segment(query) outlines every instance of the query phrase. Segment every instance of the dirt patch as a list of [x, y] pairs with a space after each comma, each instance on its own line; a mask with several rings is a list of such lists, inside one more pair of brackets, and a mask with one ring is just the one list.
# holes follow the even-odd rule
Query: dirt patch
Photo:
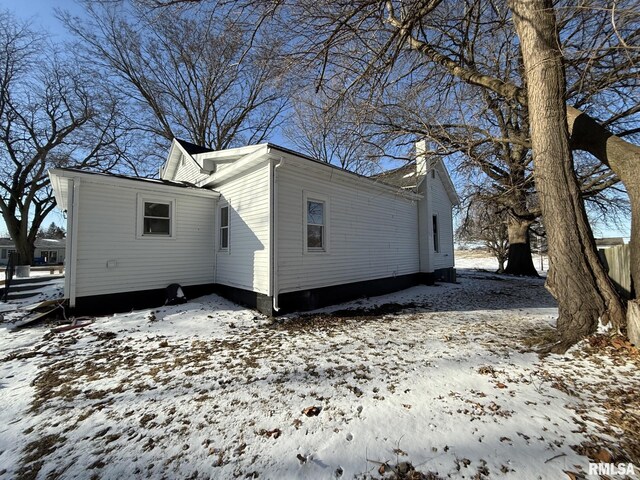
[[389, 321], [391, 317], [397, 316], [403, 313], [431, 311], [432, 307], [431, 303], [419, 303], [410, 302], [402, 304], [396, 303], [388, 303], [370, 307], [363, 307], [337, 310], [332, 312], [317, 314], [305, 314], [276, 321], [272, 324], [275, 328], [294, 331], [299, 330], [311, 330], [320, 328], [324, 329], [339, 328], [349, 325], [349, 328], [353, 328], [354, 324], [373, 321], [380, 322]]
[[36, 479], [46, 459], [45, 457], [52, 453], [61, 445], [66, 441], [66, 438], [58, 434], [50, 434], [28, 443], [23, 452], [23, 457], [17, 475], [17, 480], [31, 480]]

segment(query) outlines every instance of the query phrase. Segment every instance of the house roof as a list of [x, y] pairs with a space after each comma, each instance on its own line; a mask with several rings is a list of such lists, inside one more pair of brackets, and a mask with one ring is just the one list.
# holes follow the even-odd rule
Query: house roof
[[[416, 189], [419, 183], [419, 178], [416, 173], [416, 162], [414, 160], [398, 168], [375, 175], [375, 178], [385, 183], [404, 189]], [[433, 167], [438, 173], [449, 198], [453, 205], [458, 205], [460, 201], [452, 181], [446, 168], [442, 160], [438, 158], [433, 164]]]
[[609, 238], [597, 238], [596, 237], [595, 242], [597, 246], [610, 246], [623, 245], [625, 240], [621, 237], [611, 237]]
[[197, 188], [196, 186], [187, 182], [179, 182], [166, 180], [131, 176], [120, 174], [97, 172], [71, 168], [56, 168], [55, 171], [77, 173], [84, 175], [95, 176], [109, 178], [116, 178], [159, 185], [158, 184], [182, 188]]
[[57, 207], [62, 210], [67, 210], [69, 197], [69, 183], [61, 180], [64, 178], [77, 179], [93, 183], [100, 183], [112, 185], [130, 186], [134, 183], [138, 185], [138, 188], [155, 191], [159, 189], [168, 189], [172, 190], [179, 189], [189, 195], [202, 196], [214, 196], [218, 197], [220, 194], [212, 190], [202, 189], [186, 182], [177, 182], [160, 179], [155, 179], [125, 176], [127, 175], [101, 173], [69, 168], [55, 168], [48, 171], [55, 195]]
[[388, 184], [405, 189], [408, 188], [415, 188], [417, 185], [417, 178], [415, 161], [414, 161], [397, 168], [380, 173], [371, 177]]
[[[321, 165], [325, 168], [333, 169], [353, 179], [359, 178], [365, 181], [374, 182], [382, 187], [401, 190], [405, 195], [416, 194], [415, 190], [419, 182], [416, 173], [415, 161], [393, 170], [372, 176], [366, 176], [340, 168], [304, 154], [273, 143], [266, 143], [215, 151], [204, 147], [198, 146], [182, 140], [174, 139], [168, 158], [160, 171], [161, 176], [173, 177], [179, 158], [175, 153], [174, 145], [188, 155], [189, 159], [197, 164], [204, 175], [209, 174], [197, 182], [196, 186], [202, 187], [214, 185], [230, 177], [239, 175], [256, 161], [262, 161], [265, 155], [273, 151], [277, 151]], [[449, 175], [441, 159], [437, 160], [434, 167], [439, 171], [441, 178], [451, 202], [455, 205], [459, 204], [459, 199]], [[233, 168], [229, 167], [215, 171], [207, 168], [207, 161], [226, 163], [233, 162]]]
[[[52, 239], [38, 238], [35, 242], [35, 248], [66, 248], [66, 239]], [[15, 247], [15, 242], [10, 238], [0, 238], [0, 247]]]
[[61, 239], [39, 238], [41, 239], [36, 239], [35, 244], [36, 248], [62, 248], [66, 247], [66, 239]]
[[374, 178], [354, 173], [281, 146], [271, 143], [260, 144], [206, 153], [197, 157], [199, 161], [204, 163], [209, 160], [222, 163], [230, 163], [230, 165], [213, 171], [207, 176], [196, 182], [196, 186], [207, 187], [214, 187], [231, 178], [240, 175], [257, 164], [269, 158], [276, 159], [286, 157], [310, 162], [324, 169], [329, 169], [335, 171], [337, 175], [350, 181], [366, 182], [388, 191], [415, 199], [421, 196], [415, 192], [382, 182]]
[[215, 151], [214, 149], [209, 148], [205, 147], [180, 139], [176, 138], [176, 140], [188, 154], [193, 155], [210, 152]]

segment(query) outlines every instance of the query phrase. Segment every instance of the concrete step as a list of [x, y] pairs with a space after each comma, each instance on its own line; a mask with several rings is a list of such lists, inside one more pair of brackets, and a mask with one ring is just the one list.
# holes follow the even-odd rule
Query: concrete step
[[[32, 297], [37, 297], [40, 289], [57, 284], [56, 280], [64, 278], [64, 275], [54, 275], [56, 276], [33, 277], [21, 279], [13, 279], [8, 291], [7, 300], [17, 300]], [[4, 298], [4, 294], [5, 288], [0, 288], [0, 298]]]
[[24, 299], [32, 297], [35, 299], [40, 295], [40, 292], [35, 292], [31, 291], [25, 292], [14, 292], [10, 291], [7, 297], [8, 302], [9, 301], [14, 300]]
[[47, 283], [55, 279], [64, 278], [63, 273], [62, 275], [58, 274], [59, 275], [53, 275], [41, 276], [25, 278], [18, 278], [14, 277], [11, 282], [11, 288], [17, 285], [30, 284], [34, 284]]
[[9, 289], [10, 294], [14, 292], [18, 292], [31, 291], [43, 288], [58, 282], [52, 282], [50, 278], [48, 282], [28, 283], [22, 283], [16, 285], [12, 283]]

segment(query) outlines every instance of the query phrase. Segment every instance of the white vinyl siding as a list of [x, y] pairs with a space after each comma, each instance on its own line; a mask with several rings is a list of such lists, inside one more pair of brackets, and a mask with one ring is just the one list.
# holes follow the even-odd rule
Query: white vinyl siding
[[438, 239], [438, 248], [433, 254], [433, 266], [434, 270], [452, 267], [454, 266], [453, 237], [452, 212], [452, 204], [446, 191], [438, 172], [436, 172], [435, 179], [432, 180], [431, 202], [432, 202], [431, 210], [432, 216], [437, 217]]
[[[147, 188], [143, 183], [132, 181], [130, 186], [95, 183], [82, 179], [80, 185], [78, 220], [76, 278], [76, 297], [164, 288], [173, 282], [186, 286], [212, 283], [214, 268], [214, 233], [212, 221], [203, 221], [216, 211], [216, 198], [184, 194], [173, 188], [168, 194], [162, 186]], [[175, 237], [138, 238], [138, 195], [175, 203], [173, 224], [175, 231]]]
[[[332, 169], [305, 161], [288, 163], [277, 170], [278, 194], [278, 289], [280, 293], [403, 275], [419, 272], [418, 252], [417, 202], [403, 197], [393, 192], [383, 190], [365, 181], [360, 182], [341, 179]], [[317, 255], [305, 253], [305, 196], [310, 199], [317, 198], [318, 192], [330, 207], [326, 212], [327, 239], [330, 249], [326, 254]]]
[[187, 182], [195, 185], [197, 182], [206, 178], [209, 174], [203, 173], [202, 174], [200, 165], [192, 158], [188, 157], [184, 154], [182, 158], [176, 162], [175, 172], [173, 175], [173, 180], [177, 182]]
[[231, 286], [265, 294], [269, 294], [270, 270], [269, 248], [270, 244], [270, 170], [269, 161], [265, 162], [241, 176], [213, 187], [221, 194], [220, 203], [229, 207], [229, 235], [230, 245], [228, 251], [217, 253], [216, 283]]

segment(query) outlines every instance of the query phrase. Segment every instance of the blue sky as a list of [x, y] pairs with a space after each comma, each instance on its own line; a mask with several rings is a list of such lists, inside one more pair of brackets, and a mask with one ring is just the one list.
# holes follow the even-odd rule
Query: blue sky
[[[67, 35], [65, 29], [54, 16], [54, 9], [58, 8], [68, 10], [74, 14], [81, 16], [83, 12], [82, 7], [77, 4], [75, 0], [0, 0], [0, 9], [10, 11], [18, 18], [31, 21], [34, 27], [40, 27], [54, 35], [56, 40], [63, 40]], [[609, 225], [606, 219], [599, 219], [592, 224], [595, 236], [600, 237], [620, 236], [628, 238], [630, 234], [630, 222], [621, 227]], [[52, 222], [63, 226], [67, 224], [60, 211], [56, 210], [48, 216], [43, 225], [45, 229]], [[276, 133], [268, 140], [283, 146], [287, 146], [286, 140]], [[0, 236], [7, 236], [5, 224], [0, 218]]]
[[54, 16], [54, 8], [60, 8], [68, 10], [76, 14], [81, 14], [83, 10], [74, 0], [0, 0], [0, 8], [3, 10], [9, 10], [17, 17], [24, 20], [30, 20], [35, 27], [41, 27], [53, 34], [57, 36], [64, 37], [66, 33], [63, 27]]

